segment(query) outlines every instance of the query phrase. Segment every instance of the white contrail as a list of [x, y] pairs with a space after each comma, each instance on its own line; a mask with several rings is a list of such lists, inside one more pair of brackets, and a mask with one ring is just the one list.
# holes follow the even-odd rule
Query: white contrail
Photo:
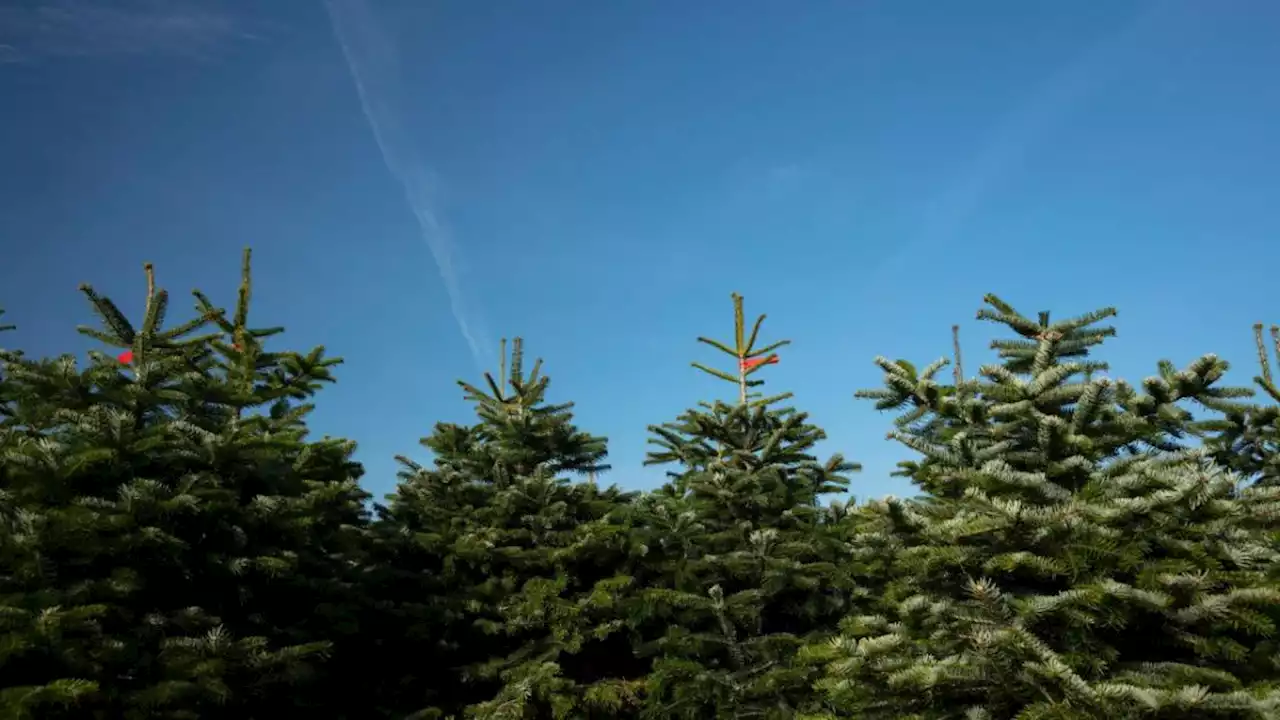
[[396, 102], [396, 62], [391, 40], [380, 28], [364, 0], [326, 0], [325, 4], [337, 42], [342, 51], [357, 91], [363, 112], [373, 133], [386, 167], [402, 186], [408, 203], [420, 226], [422, 238], [430, 249], [449, 298], [452, 314], [478, 367], [485, 370], [487, 353], [482, 350], [481, 343], [485, 336], [481, 321], [474, 319], [468, 311], [454, 265], [454, 246], [435, 209], [429, 182], [429, 174], [417, 156], [415, 145], [399, 126]]

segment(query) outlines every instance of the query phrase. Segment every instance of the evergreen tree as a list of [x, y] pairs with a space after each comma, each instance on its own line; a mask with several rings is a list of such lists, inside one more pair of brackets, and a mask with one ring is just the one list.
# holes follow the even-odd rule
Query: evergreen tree
[[217, 390], [206, 388], [205, 398], [220, 407], [229, 427], [240, 431], [247, 448], [257, 445], [261, 465], [238, 481], [242, 502], [248, 500], [260, 526], [261, 539], [280, 564], [259, 575], [268, 582], [255, 596], [259, 609], [251, 617], [263, 636], [295, 646], [325, 645], [324, 662], [315, 666], [306, 687], [295, 686], [272, 707], [280, 714], [321, 711], [334, 718], [367, 718], [369, 700], [346, 685], [361, 676], [368, 645], [362, 622], [368, 622], [370, 612], [362, 568], [369, 543], [368, 494], [357, 485], [364, 469], [352, 459], [357, 445], [351, 441], [326, 437], [308, 442], [307, 418], [315, 406], [308, 401], [324, 386], [335, 382], [332, 371], [342, 359], [325, 357], [323, 346], [305, 353], [269, 351], [264, 341], [285, 331], [283, 327], [251, 328], [247, 325], [252, 295], [251, 254], [247, 248], [242, 257], [242, 276], [234, 312], [228, 318], [202, 293], [196, 290], [197, 309], [221, 331], [211, 342]]
[[263, 352], [259, 340], [273, 332], [246, 328], [249, 280], [247, 251], [240, 306], [232, 322], [197, 293], [199, 316], [173, 329], [163, 328], [169, 300], [147, 265], [147, 304], [140, 326], [133, 325], [108, 298], [81, 287], [103, 325], [80, 332], [124, 351], [117, 359], [94, 350], [84, 370], [71, 355], [37, 362], [8, 354], [0, 506], [0, 678], [0, 717], [221, 718], [274, 717], [316, 706], [305, 684], [329, 649], [323, 603], [334, 582], [328, 573], [345, 568], [340, 537], [364, 518], [350, 442], [305, 440], [308, 405], [295, 403], [331, 377], [321, 348], [306, 355]]
[[870, 507], [866, 541], [893, 548], [889, 584], [876, 613], [850, 616], [839, 641], [810, 647], [809, 655], [827, 663], [828, 713], [820, 717], [893, 718], [1271, 718], [1280, 711], [1276, 644], [1270, 638], [1280, 617], [1280, 591], [1266, 577], [1278, 556], [1266, 533], [1274, 530], [1278, 495], [1271, 489], [1245, 487], [1241, 478], [1211, 462], [1191, 441], [1210, 426], [1194, 419], [1185, 405], [1238, 414], [1244, 389], [1217, 386], [1228, 365], [1210, 354], [1179, 370], [1167, 361], [1139, 389], [1104, 376], [1107, 366], [1089, 355], [1114, 329], [1097, 325], [1115, 313], [1109, 308], [1065, 321], [1026, 318], [998, 298], [990, 296], [978, 317], [1010, 328], [1017, 337], [993, 343], [1004, 362], [981, 367], [978, 378], [944, 389], [934, 379], [944, 360], [916, 373], [908, 363], [876, 360], [885, 373], [885, 389], [860, 394], [904, 413], [891, 436], [924, 456], [905, 468], [926, 495], [917, 501], [886, 501]]
[[474, 403], [479, 422], [469, 426], [441, 423], [422, 444], [434, 454], [434, 467], [429, 469], [402, 457], [402, 483], [381, 515], [388, 551], [395, 555], [382, 572], [383, 581], [397, 586], [401, 597], [394, 610], [409, 620], [412, 643], [428, 642], [433, 651], [402, 670], [395, 685], [417, 702], [420, 717], [462, 714], [482, 718], [619, 717], [632, 693], [630, 647], [612, 608], [629, 578], [617, 574], [626, 555], [625, 531], [610, 516], [631, 498], [614, 487], [599, 489], [593, 480], [572, 482], [566, 475], [595, 476], [607, 470], [605, 441], [574, 426], [571, 403], [548, 404], [545, 399], [549, 383], [538, 362], [525, 374], [522, 341], [515, 339], [508, 376], [505, 364], [498, 380], [486, 373], [486, 391], [462, 381], [467, 400]]
[[994, 295], [977, 315], [1013, 332], [992, 344], [1000, 359], [966, 378], [953, 326], [954, 359], [923, 366], [877, 358], [885, 386], [857, 395], [897, 414], [890, 437], [914, 452], [898, 469], [922, 495], [862, 504], [821, 501], [847, 487], [853, 462], [815, 457], [824, 433], [781, 395], [765, 396], [761, 375], [788, 342], [759, 343], [763, 314], [749, 328], [736, 293], [732, 341], [697, 340], [733, 358], [730, 370], [695, 362], [696, 368], [734, 386], [734, 398], [700, 404], [652, 432], [647, 464], [672, 466], [664, 486], [642, 495], [596, 485], [607, 457], [606, 441], [577, 427], [570, 403], [550, 404], [540, 361], [527, 371], [520, 339], [480, 386], [460, 383], [477, 416], [470, 424], [439, 423], [422, 443], [433, 457], [427, 466], [401, 457], [400, 484], [371, 522], [351, 441], [309, 437], [311, 402], [340, 360], [271, 348], [283, 329], [250, 326], [251, 268], [246, 250], [236, 306], [228, 313], [197, 290], [195, 319], [167, 327], [168, 298], [146, 265], [146, 308], [136, 324], [90, 286], [81, 288], [101, 322], [79, 332], [118, 352], [36, 359], [0, 347], [0, 719], [441, 718], [504, 720], [640, 718], [905, 719], [1271, 719], [1280, 712], [1280, 387], [1273, 378], [1271, 351], [1280, 359], [1280, 327], [1256, 326], [1260, 393], [1221, 385], [1228, 364], [1209, 354], [1180, 370], [1167, 360], [1137, 386], [1110, 377], [1095, 352], [1113, 333], [1110, 308], [1063, 321], [1025, 317]]
[[1263, 324], [1253, 326], [1260, 370], [1260, 374], [1254, 378], [1254, 383], [1261, 391], [1262, 402], [1230, 409], [1221, 420], [1208, 425], [1206, 429], [1206, 444], [1216, 461], [1263, 486], [1280, 485], [1280, 390], [1272, 376], [1272, 364], [1269, 356], [1273, 351], [1280, 362], [1280, 326], [1272, 325], [1270, 329], [1270, 348], [1263, 334]]
[[824, 435], [802, 412], [780, 406], [791, 394], [763, 396], [758, 372], [778, 359], [775, 352], [789, 341], [757, 345], [763, 314], [747, 334], [741, 297], [734, 294], [735, 335], [730, 344], [702, 337], [698, 340], [732, 357], [737, 366], [732, 373], [697, 363], [693, 366], [736, 387], [737, 402], [700, 403], [673, 423], [651, 428], [658, 450], [649, 454], [648, 464], [679, 463], [670, 483], [648, 503], [650, 578], [641, 594], [641, 636], [651, 638], [645, 650], [656, 658], [647, 686], [647, 716], [658, 718], [789, 718], [810, 699], [811, 670], [794, 662], [797, 647], [821, 635], [847, 607], [851, 587], [840, 565], [842, 546], [819, 505], [820, 497], [846, 488], [845, 474], [857, 468], [838, 455], [820, 463], [811, 452]]

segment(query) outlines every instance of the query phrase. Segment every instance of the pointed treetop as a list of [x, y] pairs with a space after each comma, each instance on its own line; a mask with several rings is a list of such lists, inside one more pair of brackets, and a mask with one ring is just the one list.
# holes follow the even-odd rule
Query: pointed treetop
[[963, 375], [962, 360], [960, 340], [960, 326], [957, 324], [952, 326], [953, 350], [954, 359], [953, 376], [955, 386], [959, 388], [963, 381]]
[[[227, 313], [213, 304], [205, 294], [197, 290], [191, 292], [196, 298], [196, 310], [214, 322], [229, 339], [229, 343], [219, 340], [213, 343], [243, 375], [253, 375], [263, 364], [270, 365], [275, 356], [266, 356], [262, 350], [262, 341], [285, 331], [283, 327], [257, 328], [248, 328], [248, 308], [253, 297], [253, 282], [252, 249], [245, 248], [241, 257], [241, 281], [236, 293], [236, 310], [228, 320]], [[340, 360], [331, 357], [322, 361], [326, 366], [340, 364]]]
[[715, 377], [737, 385], [739, 390], [739, 404], [747, 404], [749, 398], [758, 402], [771, 402], [779, 398], [762, 399], [760, 393], [749, 393], [748, 388], [763, 386], [764, 380], [749, 378], [764, 366], [779, 363], [779, 358], [775, 350], [790, 344], [790, 340], [783, 340], [757, 348], [756, 344], [761, 326], [767, 315], [762, 314], [757, 318], [748, 337], [746, 332], [743, 302], [743, 297], [735, 292], [731, 294], [734, 306], [734, 339], [732, 347], [725, 343], [701, 336], [696, 339], [700, 342], [709, 345], [735, 358], [737, 367], [733, 373], [712, 368], [697, 362], [691, 363], [694, 367]]
[[472, 427], [438, 423], [435, 433], [422, 441], [436, 456], [436, 462], [468, 467], [487, 478], [486, 482], [504, 483], [513, 478], [528, 477], [544, 471], [554, 476], [561, 473], [596, 474], [606, 471], [607, 439], [579, 430], [573, 423], [573, 402], [546, 403], [550, 379], [542, 373], [542, 360], [535, 360], [531, 369], [525, 369], [523, 339], [514, 338], [508, 355], [506, 339], [501, 342], [501, 361], [497, 374], [484, 372], [484, 383], [473, 384], [458, 380], [466, 400], [472, 403], [480, 422]]
[[[1264, 339], [1263, 323], [1255, 323], [1254, 328], [1255, 339], [1260, 368], [1260, 375], [1254, 378], [1255, 383], [1265, 391], [1274, 400], [1280, 403], [1280, 392], [1273, 380], [1267, 344]], [[1280, 363], [1280, 325], [1271, 325], [1270, 332], [1272, 350]]]
[[120, 362], [128, 364], [145, 359], [150, 352], [155, 351], [161, 354], [170, 354], [198, 347], [209, 340], [211, 336], [189, 337], [191, 333], [205, 325], [211, 318], [202, 316], [167, 330], [162, 330], [168, 307], [169, 297], [167, 291], [156, 287], [154, 267], [151, 263], [144, 263], [144, 272], [146, 277], [147, 291], [143, 321], [140, 328], [136, 328], [110, 299], [99, 295], [90, 284], [81, 284], [80, 289], [90, 301], [92, 308], [104, 327], [100, 329], [83, 326], [77, 328], [80, 333], [111, 346], [125, 350], [117, 357]]
[[[523, 365], [523, 339], [517, 336], [511, 343], [512, 347], [508, 363], [507, 342], [505, 338], [500, 341], [500, 364], [497, 380], [489, 371], [483, 375], [489, 392], [464, 381], [458, 381], [465, 392], [465, 398], [478, 404], [481, 409], [503, 410], [516, 413], [531, 409], [543, 401], [549, 379], [541, 374], [542, 359], [536, 360], [531, 371], [526, 376]], [[562, 409], [569, 406], [556, 406]]]
[[[1040, 312], [1036, 321], [1019, 314], [1014, 308], [994, 294], [987, 294], [983, 300], [989, 307], [978, 309], [977, 318], [1006, 325], [1023, 339], [993, 340], [991, 346], [1006, 363], [1007, 369], [1012, 372], [1037, 374], [1064, 358], [1085, 358], [1089, 353], [1089, 349], [1102, 343], [1107, 338], [1115, 335], [1115, 328], [1110, 326], [1094, 327], [1100, 322], [1117, 314], [1115, 308], [1107, 307], [1073, 318], [1051, 322], [1049, 311]], [[1085, 361], [1080, 364], [1086, 372], [1106, 370], [1106, 363]]]
[[256, 329], [249, 328], [247, 324], [252, 292], [251, 248], [245, 248], [242, 253], [241, 280], [237, 292], [237, 305], [232, 317], [228, 319], [225, 312], [213, 304], [204, 293], [198, 290], [192, 292], [197, 301], [197, 310], [214, 322], [231, 341], [228, 347], [219, 347], [225, 354], [238, 356], [247, 363], [251, 365], [255, 356], [260, 353], [263, 339], [282, 333], [284, 328], [280, 326]]
[[262, 341], [285, 331], [281, 326], [254, 328], [248, 324], [252, 292], [252, 250], [246, 247], [242, 252], [241, 273], [235, 310], [230, 314], [218, 307], [201, 291], [193, 290], [197, 311], [218, 327], [219, 332], [211, 336], [211, 345], [216, 351], [216, 363], [226, 374], [226, 378], [236, 390], [235, 412], [238, 417], [245, 408], [271, 404], [273, 414], [283, 415], [290, 408], [289, 401], [305, 401], [324, 385], [335, 382], [333, 368], [343, 363], [340, 357], [325, 357], [323, 345], [305, 354], [294, 352], [267, 352]]

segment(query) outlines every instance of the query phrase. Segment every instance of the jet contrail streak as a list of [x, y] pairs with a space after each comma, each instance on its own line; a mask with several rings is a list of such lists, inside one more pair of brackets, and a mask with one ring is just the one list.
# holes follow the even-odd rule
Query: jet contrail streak
[[480, 348], [484, 335], [481, 322], [473, 318], [467, 307], [454, 265], [455, 247], [435, 208], [429, 182], [429, 174], [419, 161], [414, 144], [397, 123], [396, 94], [396, 64], [390, 38], [382, 32], [364, 0], [326, 0], [325, 4], [334, 34], [354, 82], [363, 112], [374, 136], [385, 165], [402, 187], [407, 201], [419, 225], [422, 237], [432, 254], [449, 299], [452, 314], [477, 366], [484, 370], [486, 353]]

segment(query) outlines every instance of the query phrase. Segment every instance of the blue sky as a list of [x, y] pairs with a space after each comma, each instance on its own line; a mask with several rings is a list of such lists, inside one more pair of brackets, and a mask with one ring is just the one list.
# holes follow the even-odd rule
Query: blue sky
[[73, 328], [91, 317], [75, 285], [89, 280], [137, 317], [143, 300], [142, 261], [154, 261], [183, 318], [192, 286], [232, 304], [241, 246], [256, 249], [256, 322], [287, 325], [295, 348], [323, 344], [348, 361], [319, 402], [317, 431], [358, 439], [368, 488], [380, 496], [394, 486], [394, 453], [422, 456], [416, 441], [436, 422], [470, 417], [454, 381], [496, 366], [498, 338], [520, 334], [553, 376], [553, 399], [577, 401], [580, 424], [611, 439], [614, 482], [635, 489], [654, 487], [662, 471], [642, 468], [647, 426], [725, 391], [689, 367], [690, 360], [717, 360], [693, 339], [731, 333], [730, 291], [745, 293], [749, 315], [767, 311], [766, 335], [795, 341], [768, 375], [771, 390], [789, 389], [831, 436], [828, 446], [865, 464], [852, 489], [858, 497], [908, 492], [888, 471], [905, 452], [882, 439], [890, 421], [851, 395], [878, 383], [875, 354], [926, 362], [949, 352], [949, 326], [960, 321], [970, 370], [986, 359], [990, 330], [971, 320], [984, 292], [996, 292], [1026, 311], [1072, 314], [1108, 304], [1120, 307], [1119, 334], [1107, 355], [1120, 374], [1138, 380], [1163, 356], [1182, 364], [1210, 350], [1234, 361], [1240, 383], [1253, 374], [1250, 323], [1280, 320], [1272, 268], [1280, 258], [1280, 134], [1278, 6], [1265, 0], [1062, 3], [1013, 1], [711, 2], [636, 0], [518, 3], [363, 0], [252, 2], [21, 0], [0, 5], [0, 240], [0, 303], [22, 327], [16, 343], [38, 354], [88, 350]]

